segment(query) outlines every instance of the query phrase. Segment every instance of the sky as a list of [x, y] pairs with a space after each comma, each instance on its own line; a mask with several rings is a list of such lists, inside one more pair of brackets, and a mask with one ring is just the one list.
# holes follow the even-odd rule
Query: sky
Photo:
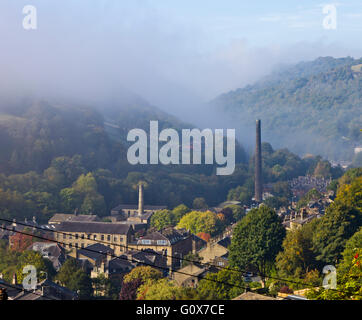
[[[362, 4], [360, 0], [350, 0], [334, 2], [323, 2], [307, 0], [270, 1], [216, 0], [76, 0], [51, 1], [47, 0], [2, 0], [0, 4], [0, 86], [2, 91], [11, 94], [27, 92], [46, 97], [65, 96], [100, 100], [104, 97], [115, 95], [121, 88], [137, 93], [153, 104], [186, 120], [194, 118], [197, 106], [209, 101], [220, 94], [253, 83], [282, 65], [315, 59], [320, 56], [341, 57], [345, 56], [362, 57], [362, 45], [360, 41], [362, 29]], [[25, 16], [22, 11], [25, 5], [33, 5], [37, 10], [37, 30], [25, 30], [22, 23]], [[337, 16], [336, 29], [325, 29], [322, 24], [326, 16], [323, 12], [324, 6], [333, 4], [336, 8]]]

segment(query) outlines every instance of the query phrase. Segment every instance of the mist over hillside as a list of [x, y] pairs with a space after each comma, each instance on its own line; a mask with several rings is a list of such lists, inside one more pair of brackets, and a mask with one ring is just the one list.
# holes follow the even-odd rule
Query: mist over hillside
[[248, 127], [258, 118], [262, 120], [263, 140], [271, 143], [276, 147], [286, 147], [300, 155], [308, 153], [319, 154], [331, 160], [349, 160], [353, 158], [354, 147], [361, 143], [362, 105], [361, 95], [362, 91], [362, 73], [357, 66], [362, 63], [362, 59], [354, 59], [350, 57], [337, 59], [330, 57], [322, 57], [313, 61], [301, 63], [275, 72], [252, 85], [223, 94], [214, 99], [209, 105], [212, 110], [229, 119], [231, 123], [237, 122], [242, 126]]

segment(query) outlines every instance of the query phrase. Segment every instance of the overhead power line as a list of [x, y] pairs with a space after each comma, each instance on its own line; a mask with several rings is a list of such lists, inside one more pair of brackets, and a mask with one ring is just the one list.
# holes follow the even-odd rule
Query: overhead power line
[[[155, 252], [156, 254], [174, 259], [181, 261], [185, 261], [196, 264], [203, 265], [207, 267], [214, 267], [222, 270], [226, 270], [236, 272], [244, 276], [249, 271], [215, 265], [211, 263], [204, 263], [194, 260], [177, 257], [170, 255], [164, 255], [156, 251]], [[254, 272], [261, 277], [284, 282], [291, 283], [311, 288], [315, 288], [315, 285], [277, 277], [264, 274], [260, 272]], [[17, 222], [17, 224], [31, 228], [39, 229], [43, 231], [49, 231], [53, 233], [63, 234], [69, 236], [71, 234], [55, 230], [41, 228], [41, 227], [29, 225]], [[98, 240], [90, 239], [86, 239], [98, 243], [122, 247], [122, 248], [129, 249], [129, 247], [121, 244], [116, 244], [109, 242]], [[52, 239], [44, 238], [44, 240], [55, 242], [62, 244], [66, 246], [67, 244]], [[6, 219], [0, 218], [0, 221], [4, 221], [12, 223], [13, 221]], [[329, 289], [334, 291], [344, 293], [348, 293], [341, 290], [335, 289]], [[185, 275], [189, 275], [194, 277], [201, 278], [200, 276], [196, 276], [191, 274], [184, 273]], [[143, 250], [135, 248], [132, 248], [132, 250], [143, 252]], [[182, 271], [171, 270], [174, 272], [182, 273]], [[32, 236], [39, 237], [31, 234], [27, 234]], [[81, 249], [85, 250], [88, 248], [83, 248]], [[169, 270], [168, 268], [162, 267], [165, 269]], [[101, 253], [95, 250], [92, 250], [96, 252]], [[13, 231], [12, 229], [7, 231]], [[150, 265], [156, 267], [158, 266], [152, 265]], [[356, 294], [360, 297], [361, 295]], [[115, 256], [117, 258], [121, 257]], [[242, 287], [245, 289], [247, 287]]]
[[[169, 268], [161, 266], [158, 266], [150, 263], [139, 261], [134, 259], [124, 258], [120, 256], [117, 256], [111, 253], [107, 252], [103, 252], [95, 250], [88, 248], [82, 248], [82, 250], [85, 250], [91, 252], [113, 257], [113, 258], [126, 261], [130, 261], [136, 263], [137, 263], [167, 271], [169, 271]], [[0, 230], [1, 229], [18, 233], [25, 235], [32, 236], [32, 237], [65, 245], [67, 244], [56, 240], [50, 239], [36, 235], [16, 230], [6, 229], [8, 228], [0, 226]], [[237, 287], [244, 290], [248, 288], [249, 287], [243, 286], [241, 286], [222, 281], [220, 281], [212, 279], [205, 279], [206, 280], [214, 282], [232, 287]], [[177, 270], [173, 270], [173, 272], [197, 278], [204, 279], [200, 275], [195, 275], [181, 271]]]

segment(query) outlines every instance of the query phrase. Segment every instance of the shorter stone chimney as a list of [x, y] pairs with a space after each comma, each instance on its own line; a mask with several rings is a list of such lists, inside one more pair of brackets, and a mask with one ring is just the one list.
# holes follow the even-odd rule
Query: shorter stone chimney
[[138, 210], [138, 215], [141, 216], [144, 212], [144, 198], [143, 194], [144, 188], [142, 183], [139, 183], [139, 193]]

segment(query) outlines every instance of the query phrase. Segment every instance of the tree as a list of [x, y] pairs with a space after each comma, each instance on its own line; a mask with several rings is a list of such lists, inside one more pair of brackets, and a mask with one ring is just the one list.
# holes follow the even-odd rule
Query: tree
[[23, 273], [24, 266], [31, 265], [35, 267], [37, 272], [37, 277], [38, 281], [43, 279], [43, 280], [47, 278], [47, 274], [48, 275], [54, 274], [54, 269], [48, 264], [46, 264], [44, 258], [37, 252], [35, 252], [31, 250], [25, 250], [20, 256], [18, 260], [17, 273], [17, 279], [19, 283], [21, 283], [26, 275], [26, 274]]
[[66, 212], [74, 212], [75, 209], [80, 207], [82, 203], [82, 196], [79, 191], [78, 191], [73, 188], [64, 188], [59, 193], [63, 207]]
[[239, 295], [245, 291], [245, 285], [242, 274], [236, 271], [231, 270], [227, 269], [223, 269], [216, 273], [210, 273], [206, 275], [204, 279], [200, 280], [198, 287], [198, 291], [201, 296], [206, 296], [210, 299], [214, 299], [229, 300], [234, 298]]
[[310, 201], [315, 201], [321, 198], [322, 196], [322, 195], [319, 191], [315, 189], [311, 189], [298, 201], [297, 205], [297, 209], [299, 209], [306, 206]]
[[208, 209], [208, 206], [205, 199], [201, 197], [197, 198], [195, 198], [193, 202], [193, 208], [196, 209], [204, 210]]
[[249, 205], [253, 196], [253, 184], [251, 179], [250, 178], [243, 186], [239, 186], [233, 189], [229, 190], [229, 192], [227, 198], [228, 200], [239, 201], [240, 201], [242, 205]]
[[360, 228], [346, 243], [344, 250], [342, 254], [343, 258], [339, 264], [338, 267], [338, 274], [346, 274], [349, 272], [352, 265], [352, 261], [354, 257], [358, 251], [359, 248], [362, 248], [362, 228]]
[[83, 270], [79, 269], [74, 275], [69, 285], [69, 289], [73, 290], [73, 291], [78, 293], [79, 299], [83, 300], [87, 300], [91, 298], [93, 294], [92, 282], [91, 279]]
[[185, 267], [189, 265], [194, 263], [201, 262], [203, 258], [198, 255], [200, 254], [196, 253], [195, 254], [191, 252], [184, 256], [184, 257], [182, 261], [182, 267]]
[[82, 174], [78, 177], [77, 181], [73, 184], [73, 188], [83, 194], [95, 192], [97, 191], [97, 183], [92, 173], [87, 173], [86, 175]]
[[199, 232], [197, 235], [198, 237], [207, 242], [209, 242], [211, 238], [211, 235], [208, 233], [203, 232]]
[[359, 177], [352, 180], [351, 184], [342, 185], [339, 189], [335, 201], [327, 208], [326, 213], [318, 222], [313, 239], [313, 245], [314, 249], [317, 253], [317, 260], [318, 260], [325, 264], [334, 264], [341, 258], [341, 254], [347, 241], [362, 225], [362, 177]]
[[120, 300], [136, 300], [137, 296], [137, 293], [138, 289], [142, 284], [143, 283], [141, 279], [133, 279], [133, 280], [126, 282], [123, 283], [122, 286], [120, 293]]
[[147, 280], [157, 280], [161, 278], [162, 278], [162, 272], [156, 269], [149, 266], [140, 266], [135, 268], [129, 273], [124, 276], [123, 283], [126, 283], [132, 281], [136, 279], [140, 279], [143, 283], [147, 282]]
[[275, 196], [267, 198], [264, 202], [265, 205], [270, 207], [276, 210], [282, 207], [287, 207], [289, 203], [288, 199], [283, 197], [276, 197]]
[[182, 204], [176, 207], [172, 210], [172, 216], [171, 214], [172, 223], [173, 225], [177, 225], [177, 224], [185, 214], [191, 211], [186, 205]]
[[165, 278], [163, 278], [156, 281], [149, 280], [144, 284], [139, 287], [138, 292], [137, 300], [191, 300], [191, 299], [199, 301], [200, 297], [197, 293], [196, 289], [190, 288], [180, 287], [176, 286], [174, 282], [170, 281]]
[[77, 292], [80, 299], [87, 299], [91, 298], [93, 293], [92, 282], [90, 278], [82, 269], [76, 260], [70, 257], [62, 266], [57, 274], [56, 278], [62, 285], [75, 292]]
[[266, 270], [268, 265], [273, 263], [277, 254], [282, 250], [282, 243], [285, 236], [285, 230], [280, 219], [275, 212], [275, 211], [263, 205], [258, 209], [252, 209], [237, 225], [234, 230], [231, 244], [229, 249], [230, 263], [231, 267], [237, 268], [241, 270], [250, 269], [256, 270], [261, 274], [263, 278], [266, 276]]
[[209, 211], [202, 212], [196, 211], [191, 211], [191, 212], [183, 216], [179, 223], [178, 222], [177, 228], [184, 228], [188, 230], [192, 233], [197, 234], [201, 232], [208, 233], [213, 236], [217, 234], [222, 231], [225, 226], [225, 224], [218, 218], [216, 213]]
[[164, 228], [172, 225], [172, 221], [171, 212], [170, 210], [164, 209], [165, 210], [160, 210], [156, 212], [152, 215], [150, 225], [158, 231]]
[[332, 177], [332, 171], [331, 173], [332, 168], [330, 163], [327, 161], [319, 161], [314, 171], [314, 176], [328, 178]]
[[285, 181], [279, 181], [275, 183], [274, 183], [272, 187], [272, 194], [276, 197], [281, 197], [289, 199], [292, 197], [292, 193], [289, 182]]
[[316, 289], [308, 291], [307, 294], [308, 299], [323, 300], [362, 300], [362, 248], [356, 248], [355, 253], [351, 256], [346, 256], [347, 260], [342, 262], [342, 265], [348, 268], [343, 269], [348, 271], [339, 273], [337, 268], [337, 286], [336, 290], [323, 288]]
[[[235, 222], [240, 221], [244, 214], [244, 210], [241, 206], [237, 205], [230, 205], [226, 207], [221, 211], [225, 214], [225, 215], [228, 221], [229, 220], [231, 222]], [[228, 213], [228, 209], [231, 209], [232, 213], [232, 217], [230, 217]]]
[[292, 276], [296, 278], [303, 278], [309, 270], [317, 267], [316, 256], [313, 250], [313, 233], [317, 219], [304, 225], [300, 228], [288, 231], [286, 237], [283, 242], [283, 251], [279, 252], [276, 258], [276, 265], [281, 276], [285, 277]]
[[96, 214], [100, 216], [104, 215], [106, 209], [105, 205], [104, 198], [103, 196], [97, 193], [90, 193], [85, 196], [84, 200], [80, 209], [81, 213], [84, 214]]

